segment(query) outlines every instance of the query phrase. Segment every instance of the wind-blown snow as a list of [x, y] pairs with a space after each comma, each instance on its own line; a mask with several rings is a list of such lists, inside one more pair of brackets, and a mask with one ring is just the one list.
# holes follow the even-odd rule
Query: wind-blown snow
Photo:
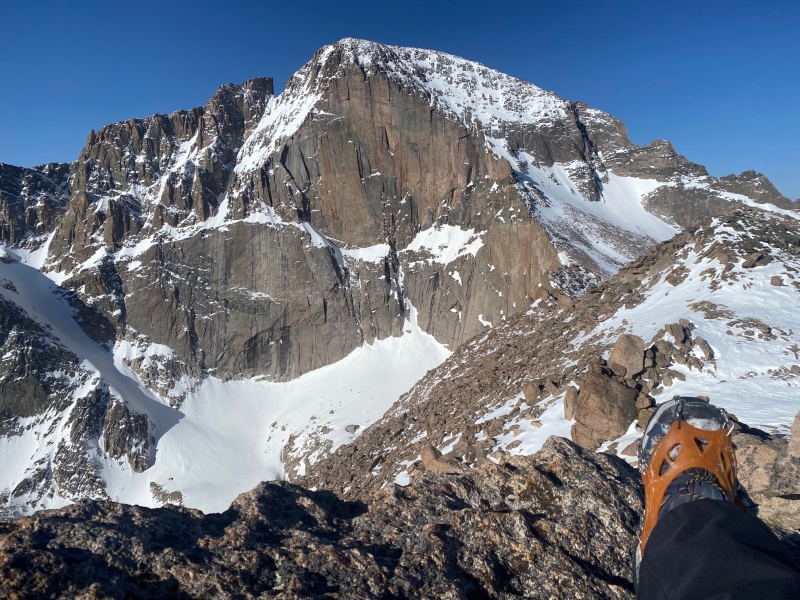
[[367, 70], [372, 66], [386, 70], [389, 75], [428, 93], [432, 105], [468, 126], [478, 120], [488, 131], [504, 123], [531, 123], [556, 121], [566, 115], [566, 103], [558, 95], [475, 62], [442, 52], [377, 44], [369, 41], [348, 38], [338, 42], [348, 59]]
[[[518, 417], [505, 423], [504, 432], [495, 437], [496, 444], [494, 450], [501, 449], [513, 455], [530, 455], [539, 451], [549, 437], [553, 435], [569, 438], [571, 437], [571, 428], [574, 422], [564, 419], [564, 393], [555, 398], [543, 401], [545, 408], [539, 418], [534, 421]], [[519, 441], [519, 445], [509, 448], [510, 443]], [[512, 432], [511, 427], [517, 426]]]

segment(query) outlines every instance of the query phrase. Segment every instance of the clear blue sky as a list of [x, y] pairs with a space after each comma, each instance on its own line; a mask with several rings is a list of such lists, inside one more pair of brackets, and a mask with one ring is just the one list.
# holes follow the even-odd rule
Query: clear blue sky
[[793, 0], [775, 1], [706, 0], [655, 2], [644, 0], [491, 2], [423, 2], [416, 0], [389, 2], [245, 0], [0, 0], [0, 50], [4, 59], [0, 79], [0, 161], [24, 166], [76, 159], [90, 130], [111, 122], [202, 105], [220, 84], [273, 75], [277, 90], [320, 47], [348, 35], [391, 44], [437, 49], [472, 59], [606, 111], [625, 122], [634, 142], [643, 144], [659, 138], [670, 140], [681, 154], [704, 165], [716, 176], [753, 169], [763, 172], [791, 199], [800, 198], [800, 162], [797, 149], [800, 126], [800, 4]]

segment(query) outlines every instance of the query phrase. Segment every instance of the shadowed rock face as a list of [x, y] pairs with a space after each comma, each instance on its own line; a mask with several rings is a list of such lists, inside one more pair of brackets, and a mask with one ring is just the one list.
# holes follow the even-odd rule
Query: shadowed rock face
[[71, 164], [51, 163], [33, 168], [17, 167], [0, 163], [0, 242], [18, 245], [24, 243], [27, 238], [45, 235], [51, 231], [60, 220], [69, 200], [68, 180]]
[[[150, 431], [147, 417], [132, 410], [108, 389], [108, 385], [86, 370], [78, 357], [68, 350], [45, 328], [25, 314], [17, 305], [0, 295], [0, 395], [0, 432], [12, 445], [25, 429], [35, 431], [37, 447], [33, 449], [29, 465], [14, 465], [23, 475], [17, 485], [0, 491], [0, 519], [12, 518], [31, 511], [57, 493], [63, 499], [106, 498], [106, 484], [100, 475], [101, 468], [95, 459], [99, 453], [113, 460], [127, 461], [132, 470], [143, 471], [151, 465]], [[0, 283], [9, 297], [14, 295], [14, 286], [0, 276]]]
[[0, 526], [0, 593], [5, 597], [74, 597], [85, 593], [98, 597], [144, 596], [161, 598], [262, 597], [435, 598], [587, 597], [632, 598], [632, 551], [642, 508], [641, 490], [636, 472], [620, 459], [586, 453], [566, 440], [552, 437], [537, 455], [463, 475], [429, 474], [409, 488], [388, 488], [365, 502], [346, 502], [329, 492], [311, 492], [290, 484], [263, 484], [238, 498], [227, 512], [210, 515], [175, 507], [151, 510], [105, 502], [85, 502], [57, 511], [50, 511]]
[[[43, 328], [12, 302], [0, 295], [0, 350], [4, 359], [0, 363], [0, 433], [6, 434], [14, 430], [16, 419], [34, 416], [42, 413], [49, 407], [62, 410], [69, 404], [63, 397], [68, 386], [59, 378], [48, 375], [53, 371], [68, 373], [76, 368], [77, 358], [66, 350]], [[5, 279], [0, 278], [0, 283], [9, 292], [13, 293], [13, 289]]]

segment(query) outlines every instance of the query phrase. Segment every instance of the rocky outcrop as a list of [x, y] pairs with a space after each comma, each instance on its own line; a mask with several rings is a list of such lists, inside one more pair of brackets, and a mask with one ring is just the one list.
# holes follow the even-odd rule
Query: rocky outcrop
[[721, 187], [732, 193], [749, 197], [759, 203], [769, 203], [784, 209], [797, 210], [799, 202], [791, 200], [779, 192], [771, 182], [762, 174], [749, 169], [739, 175], [730, 175], [723, 177], [718, 180]]
[[[691, 374], [715, 370], [718, 356], [692, 323], [693, 314], [718, 322], [715, 327], [740, 331], [743, 343], [776, 339], [776, 332], [752, 313], [745, 319], [713, 302], [713, 291], [729, 288], [744, 276], [740, 262], [763, 241], [789, 274], [796, 272], [797, 221], [748, 207], [705, 221], [652, 249], [608, 281], [587, 291], [577, 302], [552, 297], [457, 349], [449, 360], [430, 372], [380, 420], [347, 446], [343, 446], [299, 477], [290, 471], [291, 478], [306, 485], [341, 491], [349, 498], [359, 498], [393, 482], [411, 481], [425, 471], [421, 452], [428, 444], [468, 468], [526, 450], [522, 440], [542, 426], [542, 413], [563, 403], [563, 415], [576, 423], [566, 423], [565, 432], [590, 449], [623, 435], [633, 422], [645, 426], [654, 409], [656, 398], [663, 400], [665, 391]], [[627, 332], [625, 315], [648, 299], [657, 284], [660, 298], [687, 283], [687, 260], [711, 260], [703, 269], [709, 290], [700, 301], [693, 293], [687, 303], [652, 313], [675, 320], [659, 326], [654, 323], [646, 340]], [[794, 384], [797, 374], [787, 366], [773, 374]], [[610, 451], [624, 451], [634, 459], [636, 449], [611, 446]], [[792, 334], [784, 330], [779, 334], [788, 340]], [[738, 236], [721, 234], [731, 228]]]
[[[408, 487], [391, 486], [361, 501], [347, 501], [328, 491], [311, 491], [286, 483], [264, 483], [238, 498], [226, 512], [208, 515], [176, 506], [154, 509], [88, 500], [57, 511], [47, 511], [0, 526], [0, 593], [5, 597], [121, 597], [126, 596], [200, 598], [308, 597], [397, 598], [439, 597], [472, 598], [635, 597], [632, 583], [633, 553], [644, 506], [639, 472], [617, 457], [587, 452], [563, 438], [551, 437], [538, 453], [460, 474], [427, 472]], [[793, 533], [777, 527], [778, 533], [792, 549]]]
[[737, 459], [737, 473], [740, 480], [753, 500], [759, 505], [759, 516], [767, 521], [786, 537], [796, 554], [800, 554], [800, 453], [798, 446], [800, 427], [800, 412], [793, 422], [790, 438], [775, 436], [763, 431], [738, 423], [733, 438]]
[[[220, 196], [224, 195], [235, 160], [235, 151], [243, 144], [245, 136], [255, 128], [273, 91], [272, 78], [258, 78], [238, 86], [229, 84], [221, 87], [204, 107], [113, 124], [91, 132], [75, 166], [75, 175], [69, 185], [74, 198], [50, 246], [50, 257], [62, 272], [87, 259], [96, 248], [93, 238], [99, 233], [106, 248], [113, 252], [125, 238], [136, 235], [144, 228], [157, 232], [165, 224], [175, 227], [186, 220], [207, 219], [218, 207]], [[143, 197], [144, 190], [157, 183], [161, 184], [156, 204], [149, 206]], [[81, 244], [82, 236], [91, 243]]]
[[[607, 360], [600, 359], [598, 363], [589, 365], [589, 372], [577, 379], [578, 390], [571, 413], [576, 422], [572, 429], [572, 439], [582, 447], [597, 448], [605, 441], [622, 436], [634, 420], [642, 430], [655, 410], [656, 401], [653, 396], [664, 387], [671, 387], [676, 380], [685, 380], [685, 375], [673, 367], [678, 364], [699, 371], [708, 363], [714, 364], [714, 352], [702, 337], [692, 335], [692, 325], [686, 318], [677, 323], [668, 324], [657, 332], [646, 349], [643, 340], [638, 336], [624, 333], [618, 338]], [[565, 417], [568, 411], [565, 402]]]
[[41, 238], [51, 232], [60, 220], [70, 198], [68, 183], [71, 171], [71, 165], [62, 163], [52, 163], [33, 168], [17, 167], [0, 163], [0, 242], [17, 245], [41, 243]]
[[637, 473], [620, 459], [586, 453], [564, 439], [551, 438], [539, 454], [461, 475], [428, 473], [412, 487], [386, 489], [364, 502], [346, 502], [330, 492], [312, 492], [289, 484], [267, 483], [239, 497], [227, 512], [208, 515], [176, 507], [148, 509], [103, 502], [83, 502], [56, 512], [46, 512], [0, 526], [0, 594], [6, 597], [74, 597], [86, 594], [102, 597], [261, 597], [265, 595], [287, 598], [333, 595], [356, 598], [400, 597], [509, 598], [593, 597], [632, 598], [632, 553], [642, 508], [642, 496]]
[[625, 433], [630, 425], [637, 417], [637, 390], [627, 386], [613, 378], [602, 374], [589, 373], [577, 380], [580, 390], [575, 401], [574, 417], [576, 422], [572, 428], [572, 439], [580, 445], [589, 448], [597, 448], [604, 441], [618, 437]]
[[617, 340], [608, 359], [608, 366], [617, 376], [633, 378], [641, 373], [644, 369], [644, 344], [642, 339], [638, 336], [630, 334], [622, 334]]

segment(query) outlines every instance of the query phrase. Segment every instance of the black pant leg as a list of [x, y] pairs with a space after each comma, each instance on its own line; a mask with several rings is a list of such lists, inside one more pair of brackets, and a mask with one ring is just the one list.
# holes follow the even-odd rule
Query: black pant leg
[[640, 600], [667, 599], [671, 600], [714, 599], [738, 600], [751, 599], [800, 600], [800, 570], [781, 542], [761, 520], [728, 502], [713, 500], [699, 500], [681, 505], [661, 516], [647, 543], [640, 567], [638, 596]]

